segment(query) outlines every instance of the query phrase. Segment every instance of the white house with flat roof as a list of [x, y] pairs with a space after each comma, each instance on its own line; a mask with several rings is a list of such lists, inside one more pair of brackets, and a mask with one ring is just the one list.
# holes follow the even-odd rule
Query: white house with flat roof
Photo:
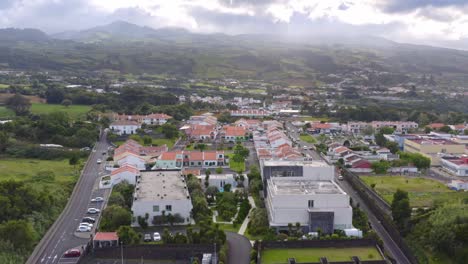
[[142, 171], [140, 176], [136, 183], [132, 210], [135, 221], [132, 224], [132, 226], [138, 226], [138, 216], [143, 217], [148, 213], [148, 225], [152, 226], [163, 216], [174, 215], [178, 215], [184, 220], [178, 224], [186, 224], [190, 223], [190, 214], [192, 209], [192, 205], [189, 193], [184, 178], [179, 171]]

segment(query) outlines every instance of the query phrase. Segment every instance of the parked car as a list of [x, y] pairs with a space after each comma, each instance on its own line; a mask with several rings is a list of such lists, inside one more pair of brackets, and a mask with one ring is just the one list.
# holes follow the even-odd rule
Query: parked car
[[97, 197], [92, 199], [91, 198], [91, 202], [103, 202], [104, 200], [104, 198], [102, 197]]
[[87, 213], [90, 214], [96, 214], [100, 213], [100, 209], [94, 208], [88, 208]]
[[102, 160], [101, 159], [97, 159], [97, 164], [101, 164], [102, 162]]
[[158, 232], [154, 232], [153, 236], [153, 240], [156, 241], [161, 241], [161, 236]]
[[82, 252], [78, 249], [71, 249], [67, 251], [66, 251], [63, 256], [68, 258], [69, 257], [80, 257], [81, 253]]
[[93, 224], [92, 223], [82, 222], [81, 221], [80, 226], [86, 226], [92, 228], [93, 226]]
[[88, 226], [84, 226], [80, 225], [77, 229], [76, 231], [79, 232], [90, 232], [91, 230], [92, 229]]
[[91, 223], [95, 223], [96, 219], [95, 221], [95, 218], [89, 217], [84, 217], [82, 220], [82, 222]]
[[144, 237], [144, 242], [148, 242], [152, 241], [151, 234], [145, 234]]
[[344, 181], [344, 177], [341, 175], [339, 175], [338, 178], [338, 180], [342, 181], [343, 179]]

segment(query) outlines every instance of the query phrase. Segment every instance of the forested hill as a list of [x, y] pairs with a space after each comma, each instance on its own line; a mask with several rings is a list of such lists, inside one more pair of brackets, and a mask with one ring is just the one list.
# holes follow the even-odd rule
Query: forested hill
[[67, 32], [50, 37], [38, 30], [26, 30], [8, 29], [0, 30], [0, 69], [73, 71], [71, 72], [106, 70], [112, 70], [128, 73], [168, 74], [208, 78], [220, 78], [225, 77], [267, 79], [267, 80], [300, 78], [313, 79], [318, 75], [353, 72], [363, 69], [369, 69], [392, 72], [397, 74], [418, 73], [468, 75], [468, 52], [448, 49], [394, 43], [386, 40], [373, 37], [366, 37], [338, 40], [314, 39], [296, 42], [280, 40], [273, 36], [258, 36], [250, 35], [230, 36], [219, 34], [204, 35], [191, 33], [180, 29], [153, 29], [122, 22], [116, 23], [79, 32]]

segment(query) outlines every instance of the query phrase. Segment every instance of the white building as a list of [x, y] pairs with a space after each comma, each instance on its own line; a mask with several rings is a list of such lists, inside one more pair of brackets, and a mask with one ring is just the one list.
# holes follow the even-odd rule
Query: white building
[[352, 208], [350, 204], [349, 196], [333, 181], [321, 181], [306, 179], [273, 178], [268, 180], [267, 193], [265, 204], [268, 212], [269, 224], [278, 230], [287, 230], [289, 223], [300, 223], [304, 232], [316, 232], [319, 228], [325, 233], [333, 233], [333, 229], [346, 229], [353, 228], [352, 223]]
[[468, 176], [468, 157], [464, 156], [466, 157], [448, 157], [442, 158], [440, 159], [441, 163], [441, 165], [444, 169], [457, 176]]
[[[219, 189], [223, 189], [226, 184], [230, 184], [232, 189], [233, 188], [241, 187], [243, 186], [239, 186], [240, 180], [241, 179], [237, 180], [236, 179], [238, 175], [234, 174], [210, 174], [208, 182], [210, 187], [211, 186], [215, 186]], [[248, 179], [247, 175], [244, 174], [244, 176], [243, 187], [248, 188]], [[205, 182], [206, 175], [204, 175], [197, 176], [198, 178], [204, 182]]]
[[352, 209], [348, 195], [334, 182], [335, 168], [321, 161], [283, 160], [265, 160], [261, 162], [261, 172], [265, 188], [265, 202], [268, 213], [270, 225], [278, 230], [287, 230], [289, 222], [293, 224], [300, 222], [304, 232], [314, 232], [319, 228], [326, 233], [332, 233], [334, 229], [343, 229], [353, 228], [352, 223]]
[[451, 183], [448, 184], [449, 187], [454, 189], [458, 191], [459, 190], [468, 190], [468, 181], [456, 180], [452, 180]]
[[125, 164], [119, 168], [112, 171], [110, 177], [111, 175], [111, 181], [112, 185], [115, 185], [124, 181], [126, 181], [131, 184], [135, 185], [137, 177], [141, 174], [137, 167], [134, 166], [129, 164]]
[[135, 134], [137, 129], [141, 129], [141, 125], [138, 122], [129, 120], [123, 120], [121, 121], [116, 121], [112, 123], [111, 122], [110, 128], [113, 132], [114, 133], [120, 135], [126, 135]]
[[156, 219], [160, 219], [163, 215], [167, 216], [170, 214], [174, 216], [178, 215], [184, 220], [178, 224], [188, 224], [190, 221], [190, 214], [192, 209], [192, 205], [189, 193], [183, 176], [181, 176], [180, 171], [143, 171], [135, 187], [134, 202], [133, 200], [132, 210], [135, 221], [131, 224], [134, 226], [138, 226], [138, 216], [143, 217], [147, 214], [149, 215], [148, 221], [148, 225], [153, 226]]
[[140, 156], [130, 152], [126, 152], [124, 156], [120, 156], [119, 159], [115, 160], [116, 163], [121, 167], [127, 164], [134, 166], [138, 169], [141, 170], [145, 170], [146, 168], [146, 162], [144, 158], [140, 157]]

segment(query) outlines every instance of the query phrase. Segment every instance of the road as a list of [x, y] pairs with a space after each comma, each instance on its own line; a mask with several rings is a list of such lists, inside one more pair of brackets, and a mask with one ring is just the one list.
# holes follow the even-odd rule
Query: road
[[[374, 215], [360, 198], [351, 186], [345, 181], [341, 181], [335, 180], [340, 186], [352, 199], [355, 203], [359, 203], [362, 210], [365, 211], [368, 216], [369, 221], [376, 232], [382, 240], [384, 245], [385, 250], [395, 259], [398, 264], [410, 264], [410, 262], [403, 253], [398, 245], [390, 236], [381, 224]], [[305, 144], [307, 146], [312, 145], [301, 141], [299, 135], [296, 128], [290, 123], [286, 121], [286, 127], [289, 132], [291, 138], [295, 139], [297, 143], [302, 149]], [[314, 160], [323, 160], [321, 156], [315, 151], [310, 149], [302, 151], [307, 155], [307, 154]]]
[[[69, 249], [74, 248], [80, 248], [88, 243], [91, 233], [85, 233], [75, 234], [75, 231], [84, 216], [89, 216], [96, 217], [98, 216], [86, 215], [87, 209], [93, 207], [102, 209], [104, 203], [91, 203], [90, 200], [94, 197], [100, 196], [108, 198], [110, 190], [98, 190], [98, 182], [99, 174], [104, 171], [104, 162], [101, 164], [96, 164], [98, 159], [106, 160], [103, 154], [109, 146], [104, 133], [91, 153], [79, 179], [65, 208], [62, 213], [38, 244], [26, 263], [31, 264], [46, 264], [65, 263], [70, 264], [75, 263], [79, 260], [75, 258], [62, 258], [63, 254]], [[81, 238], [77, 236], [86, 237]]]
[[236, 233], [230, 232], [226, 232], [227, 240], [229, 248], [228, 251], [228, 264], [250, 264], [250, 256], [251, 244], [249, 240], [245, 237]]

